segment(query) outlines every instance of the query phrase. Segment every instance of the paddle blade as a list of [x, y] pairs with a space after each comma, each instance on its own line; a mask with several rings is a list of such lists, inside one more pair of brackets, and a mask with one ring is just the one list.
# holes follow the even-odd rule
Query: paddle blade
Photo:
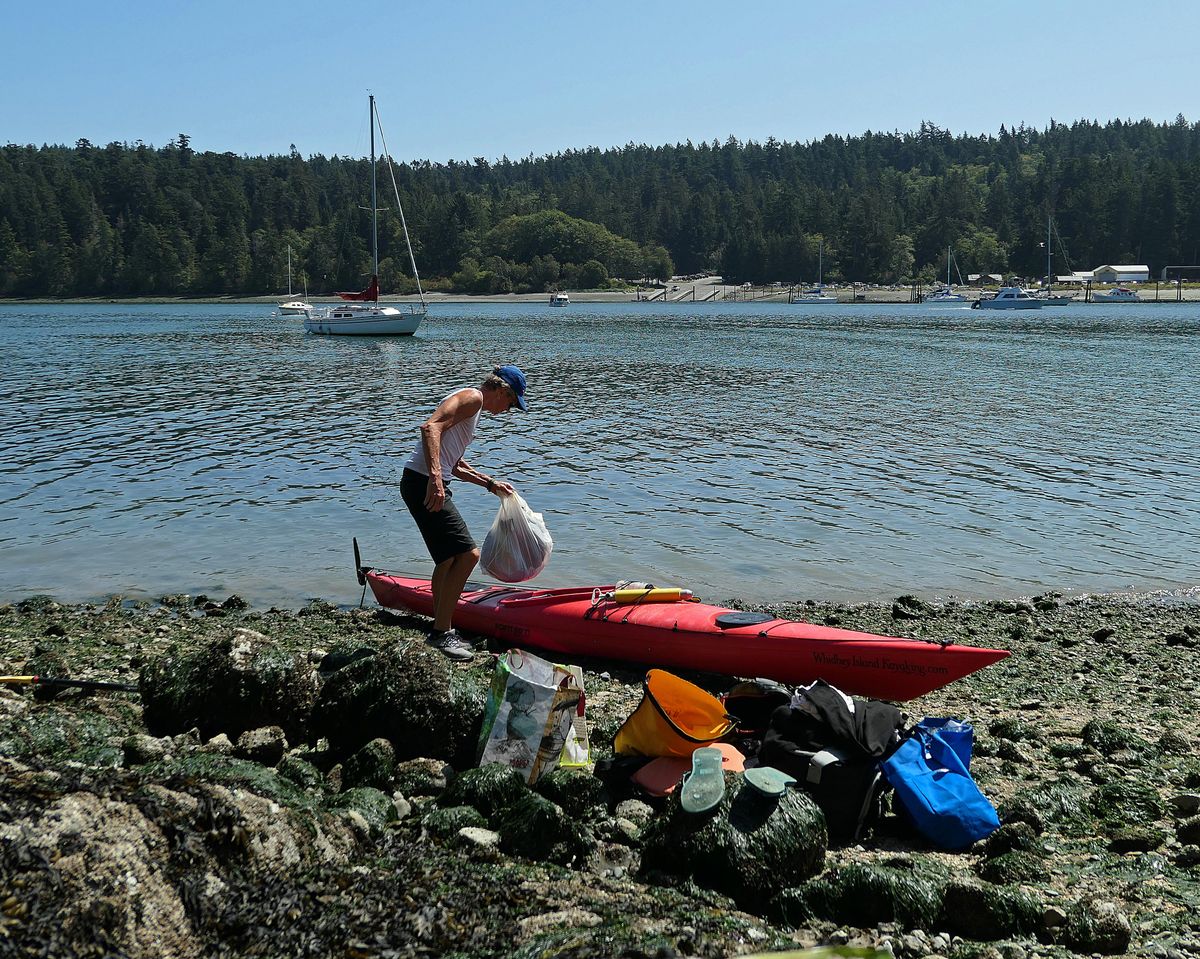
[[366, 578], [365, 574], [367, 570], [363, 567], [358, 543], [356, 537], [352, 540], [353, 544], [354, 562], [357, 581], [362, 586], [366, 586]]

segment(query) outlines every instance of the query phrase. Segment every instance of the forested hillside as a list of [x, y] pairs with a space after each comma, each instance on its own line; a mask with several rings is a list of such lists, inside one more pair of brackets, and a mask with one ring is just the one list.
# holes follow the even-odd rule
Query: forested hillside
[[[422, 276], [436, 288], [476, 292], [537, 291], [714, 270], [734, 281], [814, 280], [823, 239], [825, 280], [900, 282], [944, 274], [948, 243], [961, 271], [1039, 276], [1044, 272], [1046, 216], [1052, 212], [1067, 255], [1054, 239], [1055, 270], [1087, 269], [1103, 263], [1190, 264], [1200, 262], [1200, 126], [1179, 117], [1173, 123], [1081, 122], [1038, 130], [1022, 127], [989, 136], [956, 136], [927, 123], [918, 132], [832, 136], [808, 144], [736, 142], [576, 150], [524, 160], [397, 164], [395, 171]], [[287, 248], [292, 247], [297, 290], [305, 280], [311, 293], [362, 287], [370, 270], [369, 162], [358, 158], [289, 155], [258, 157], [194, 151], [184, 134], [165, 148], [136, 145], [0, 146], [0, 296], [271, 294], [286, 288]], [[413, 289], [399, 217], [392, 208], [380, 216], [380, 283], [385, 293]], [[381, 165], [380, 207], [394, 207], [390, 181]]]

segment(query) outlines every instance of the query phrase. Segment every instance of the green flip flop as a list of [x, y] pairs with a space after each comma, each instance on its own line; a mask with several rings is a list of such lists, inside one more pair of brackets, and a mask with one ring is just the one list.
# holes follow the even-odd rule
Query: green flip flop
[[788, 786], [797, 782], [795, 778], [775, 768], [763, 766], [746, 769], [743, 774], [748, 783], [763, 794], [776, 797], [781, 796], [786, 790]]

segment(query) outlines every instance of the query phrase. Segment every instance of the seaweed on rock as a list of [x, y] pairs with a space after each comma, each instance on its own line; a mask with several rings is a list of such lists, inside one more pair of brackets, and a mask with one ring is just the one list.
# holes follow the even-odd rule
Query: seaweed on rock
[[824, 815], [807, 793], [790, 790], [776, 800], [745, 784], [743, 776], [725, 773], [725, 797], [708, 813], [692, 814], [681, 809], [678, 789], [671, 796], [662, 815], [650, 822], [643, 833], [642, 874], [650, 877], [656, 873], [693, 878], [699, 885], [722, 892], [735, 900], [742, 908], [756, 909], [781, 887], [795, 885], [820, 872], [824, 864], [828, 838]]
[[907, 869], [892, 868], [882, 865], [853, 864], [831, 870], [798, 886], [783, 890], [770, 901], [769, 914], [790, 925], [801, 925], [819, 919], [862, 928], [893, 922], [904, 929], [927, 929], [932, 927], [941, 912], [943, 877]]
[[146, 726], [157, 734], [174, 734], [197, 728], [206, 740], [222, 732], [234, 741], [245, 731], [273, 725], [280, 725], [291, 742], [304, 742], [317, 692], [315, 672], [304, 657], [282, 650], [263, 635], [247, 629], [239, 629], [190, 652], [176, 651], [147, 663], [141, 670], [140, 685]]
[[472, 765], [484, 708], [485, 686], [478, 678], [453, 668], [441, 654], [422, 644], [413, 643], [379, 650], [375, 655], [354, 661], [332, 673], [324, 683], [312, 715], [313, 735], [326, 737], [333, 752], [346, 757], [378, 736], [391, 742], [397, 761], [423, 757], [446, 760], [461, 768]]
[[490, 822], [494, 822], [497, 815], [521, 799], [529, 790], [521, 774], [509, 766], [499, 763], [490, 763], [478, 768], [466, 770], [453, 778], [437, 801], [440, 806], [447, 807], [466, 805], [473, 806]]

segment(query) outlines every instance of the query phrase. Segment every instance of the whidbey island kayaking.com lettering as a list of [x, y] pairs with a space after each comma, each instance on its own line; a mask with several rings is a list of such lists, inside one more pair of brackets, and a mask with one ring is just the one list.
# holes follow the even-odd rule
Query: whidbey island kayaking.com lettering
[[929, 666], [903, 661], [894, 661], [882, 656], [873, 658], [858, 656], [845, 657], [830, 653], [816, 652], [813, 657], [815, 663], [822, 666], [833, 666], [845, 668], [863, 668], [915, 674], [921, 676], [946, 674], [949, 669], [944, 666]]

